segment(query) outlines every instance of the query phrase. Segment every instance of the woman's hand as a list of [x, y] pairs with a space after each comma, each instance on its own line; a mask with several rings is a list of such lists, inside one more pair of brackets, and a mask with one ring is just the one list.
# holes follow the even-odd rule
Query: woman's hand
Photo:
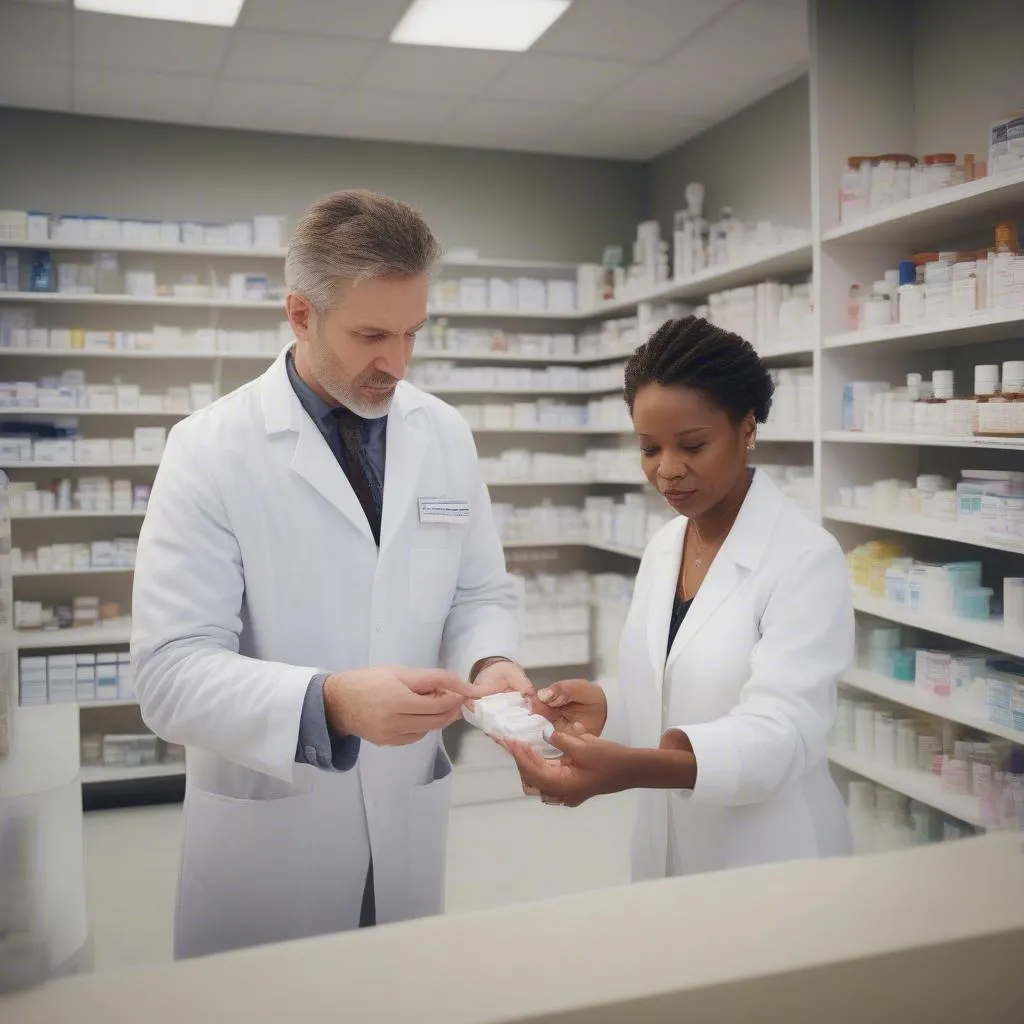
[[607, 701], [603, 689], [598, 685], [582, 679], [570, 679], [557, 682], [539, 691], [531, 703], [533, 713], [540, 715], [555, 725], [556, 729], [567, 732], [575, 725], [581, 725], [586, 733], [599, 737], [607, 721]]
[[555, 731], [548, 741], [567, 756], [557, 759], [545, 759], [531, 746], [515, 741], [506, 741], [502, 744], [513, 756], [519, 769], [525, 792], [529, 795], [540, 795], [545, 803], [575, 807], [595, 796], [617, 792], [632, 787], [632, 764], [635, 751], [631, 748], [600, 739], [576, 724], [571, 731]]

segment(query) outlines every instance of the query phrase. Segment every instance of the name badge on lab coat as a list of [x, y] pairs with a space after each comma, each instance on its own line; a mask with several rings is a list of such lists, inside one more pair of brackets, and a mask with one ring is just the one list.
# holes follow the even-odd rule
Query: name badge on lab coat
[[421, 524], [455, 524], [465, 522], [469, 518], [470, 508], [468, 501], [444, 499], [440, 498], [419, 498], [418, 502], [419, 510], [419, 520]]

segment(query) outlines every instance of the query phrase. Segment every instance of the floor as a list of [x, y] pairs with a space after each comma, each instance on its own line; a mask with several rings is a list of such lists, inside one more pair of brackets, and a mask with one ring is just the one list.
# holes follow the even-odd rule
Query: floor
[[[577, 809], [550, 807], [523, 798], [453, 807], [448, 854], [448, 912], [468, 911], [627, 883], [628, 879], [628, 840], [632, 815], [632, 797], [626, 794], [592, 801]], [[171, 932], [180, 836], [180, 805], [89, 812], [85, 817], [86, 880], [97, 970], [146, 965], [168, 961], [172, 957]]]

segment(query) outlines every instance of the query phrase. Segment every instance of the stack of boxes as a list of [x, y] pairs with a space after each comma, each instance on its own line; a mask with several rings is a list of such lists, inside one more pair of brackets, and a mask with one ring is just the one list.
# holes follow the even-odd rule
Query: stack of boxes
[[135, 699], [129, 651], [112, 652], [85, 652], [21, 657], [19, 666], [20, 704], [26, 706], [76, 702], [85, 703]]

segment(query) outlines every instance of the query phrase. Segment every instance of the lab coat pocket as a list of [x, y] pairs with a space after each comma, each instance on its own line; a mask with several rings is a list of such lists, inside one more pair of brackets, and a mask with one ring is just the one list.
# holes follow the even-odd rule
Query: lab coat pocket
[[243, 800], [190, 786], [186, 796], [181, 872], [175, 930], [175, 954], [178, 959], [263, 943], [289, 940], [307, 935], [317, 893], [312, 868], [315, 851], [310, 835], [313, 793], [266, 800]]
[[445, 900], [445, 866], [453, 767], [443, 748], [439, 747], [436, 754], [432, 780], [425, 785], [411, 788], [408, 799], [408, 820], [409, 834], [412, 839], [407, 857], [407, 916], [411, 918], [443, 913]]
[[412, 548], [410, 555], [409, 588], [410, 613], [414, 619], [423, 622], [438, 622], [447, 616], [456, 590], [460, 558], [460, 548]]

